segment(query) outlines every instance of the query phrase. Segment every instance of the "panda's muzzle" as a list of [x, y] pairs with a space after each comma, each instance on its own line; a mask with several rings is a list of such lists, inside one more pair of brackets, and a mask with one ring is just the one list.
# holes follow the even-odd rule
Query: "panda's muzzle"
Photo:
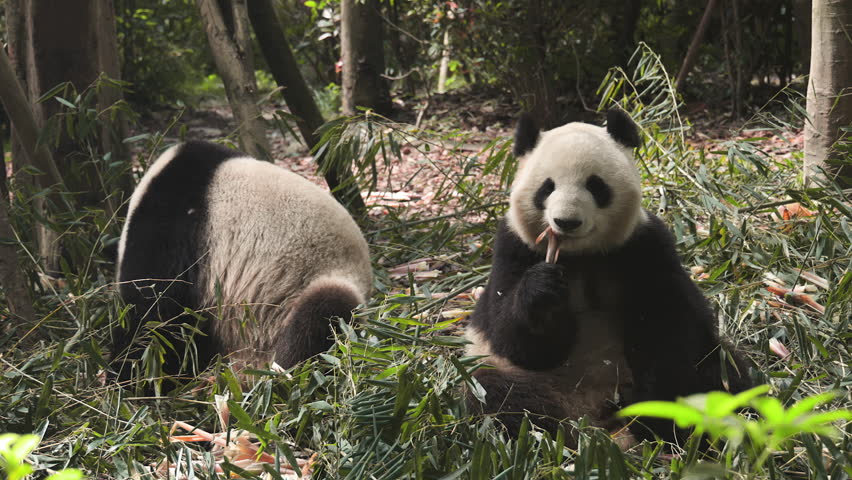
[[553, 221], [559, 228], [563, 233], [570, 233], [575, 231], [583, 225], [583, 221], [579, 219], [575, 218], [554, 218]]

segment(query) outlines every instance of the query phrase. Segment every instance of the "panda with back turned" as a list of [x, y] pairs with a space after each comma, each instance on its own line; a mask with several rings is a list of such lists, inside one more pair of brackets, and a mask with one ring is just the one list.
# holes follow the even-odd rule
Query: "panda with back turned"
[[[216, 354], [229, 355], [231, 359], [259, 367], [273, 360], [285, 369], [332, 346], [330, 320], [350, 317], [353, 309], [366, 300], [372, 288], [372, 270], [366, 241], [349, 213], [326, 191], [294, 173], [227, 148], [206, 142], [189, 142], [169, 148], [149, 168], [132, 195], [119, 244], [117, 274], [121, 298], [133, 308], [115, 333], [114, 364], [121, 379], [129, 380], [134, 361], [143, 358], [144, 347], [138, 339], [150, 325], [156, 325], [156, 333], [171, 344], [162, 351], [164, 374], [199, 373], [190, 366], [204, 369]], [[180, 328], [182, 323], [198, 329], [204, 335], [195, 335], [193, 350], [185, 337], [192, 331]], [[149, 352], [149, 358], [158, 358], [159, 352]], [[187, 316], [186, 308], [198, 313]]]
[[[512, 434], [516, 434], [525, 414], [540, 428], [554, 432], [561, 421], [587, 416], [593, 425], [612, 429], [621, 425], [612, 418], [617, 408], [640, 401], [669, 400], [695, 393], [723, 389], [723, 372], [730, 391], [737, 392], [750, 387], [747, 361], [725, 349], [717, 334], [717, 322], [708, 302], [681, 265], [671, 233], [660, 219], [642, 208], [640, 177], [634, 165], [633, 150], [640, 142], [638, 128], [624, 111], [617, 108], [608, 111], [606, 128], [574, 122], [542, 133], [528, 116], [522, 116], [516, 130], [514, 152], [521, 162], [511, 190], [509, 208], [496, 233], [491, 274], [466, 331], [468, 355], [483, 355], [483, 362], [494, 367], [477, 369], [473, 375], [485, 390], [484, 403], [468, 388], [467, 403], [475, 411], [496, 415]], [[634, 439], [660, 437], [671, 442], [683, 436], [670, 422], [642, 417], [629, 426]]]

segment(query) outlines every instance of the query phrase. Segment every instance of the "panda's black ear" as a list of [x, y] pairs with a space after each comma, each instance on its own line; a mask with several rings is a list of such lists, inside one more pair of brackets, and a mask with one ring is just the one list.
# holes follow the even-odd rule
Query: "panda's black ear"
[[607, 131], [614, 140], [627, 147], [634, 148], [640, 146], [640, 140], [639, 131], [637, 126], [626, 112], [618, 107], [611, 107], [607, 113]]
[[540, 131], [538, 127], [530, 114], [525, 112], [519, 118], [514, 137], [514, 148], [513, 150], [515, 157], [520, 157], [531, 151], [536, 145], [539, 138]]

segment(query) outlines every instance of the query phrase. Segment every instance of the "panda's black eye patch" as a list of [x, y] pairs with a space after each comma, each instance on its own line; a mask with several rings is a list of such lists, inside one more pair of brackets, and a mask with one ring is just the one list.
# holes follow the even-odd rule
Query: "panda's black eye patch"
[[555, 189], [555, 184], [551, 178], [547, 178], [542, 184], [536, 192], [533, 200], [535, 207], [540, 210], [544, 210], [544, 202]]
[[611, 204], [613, 194], [609, 185], [600, 177], [596, 175], [591, 175], [586, 182], [586, 187], [591, 193], [598, 208], [605, 208]]

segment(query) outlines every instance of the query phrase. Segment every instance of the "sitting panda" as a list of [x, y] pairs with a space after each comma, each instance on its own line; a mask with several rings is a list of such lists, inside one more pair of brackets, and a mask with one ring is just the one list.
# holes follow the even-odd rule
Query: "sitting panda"
[[[587, 416], [593, 425], [611, 429], [619, 426], [612, 414], [623, 405], [646, 400], [673, 400], [679, 396], [723, 388], [723, 368], [729, 389], [735, 392], [749, 388], [748, 364], [735, 353], [727, 352], [716, 333], [717, 322], [707, 300], [682, 267], [670, 232], [658, 217], [642, 209], [640, 177], [634, 165], [633, 149], [641, 143], [637, 127], [622, 109], [609, 110], [606, 128], [575, 122], [541, 133], [528, 116], [521, 117], [516, 130], [514, 152], [520, 160], [519, 171], [511, 189], [508, 213], [496, 231], [491, 274], [466, 331], [468, 355], [481, 355], [492, 368], [479, 368], [473, 375], [485, 391], [484, 402], [467, 389], [467, 404], [480, 413], [495, 413], [510, 432], [516, 434], [526, 412], [537, 426], [554, 432], [561, 421]], [[670, 441], [680, 438], [671, 422], [642, 418], [629, 426], [633, 439], [660, 437]]]
[[[119, 379], [129, 379], [132, 361], [142, 358], [144, 347], [137, 338], [150, 324], [157, 325], [155, 333], [172, 345], [164, 351], [163, 372], [168, 374], [199, 373], [186, 367], [205, 368], [216, 353], [230, 356], [241, 363], [260, 366], [273, 360], [285, 369], [332, 346], [330, 318], [350, 318], [352, 309], [366, 300], [372, 288], [372, 269], [366, 240], [346, 210], [327, 192], [294, 173], [213, 143], [190, 142], [175, 146], [163, 153], [144, 175], [131, 198], [118, 249], [117, 276], [121, 298], [133, 307], [123, 327], [114, 333]], [[189, 349], [182, 324], [190, 324], [204, 335], [195, 335], [195, 349]], [[198, 314], [185, 314], [188, 309]]]

